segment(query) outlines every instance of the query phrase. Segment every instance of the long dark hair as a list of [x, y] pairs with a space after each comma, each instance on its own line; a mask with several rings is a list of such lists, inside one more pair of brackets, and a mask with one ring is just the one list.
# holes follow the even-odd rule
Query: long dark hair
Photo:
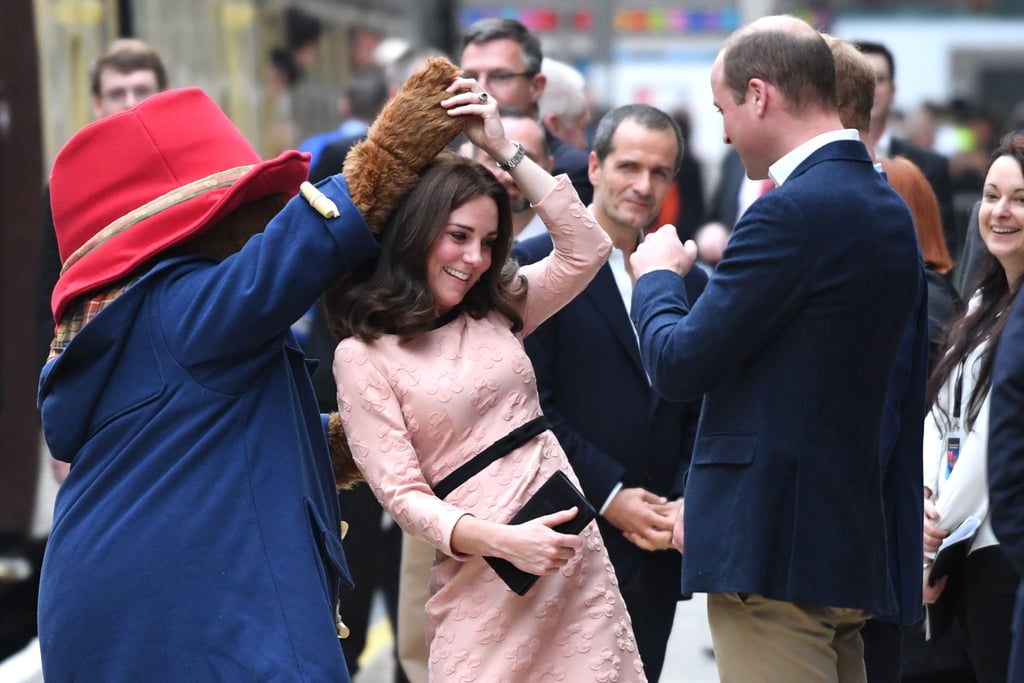
[[498, 217], [498, 236], [493, 246], [491, 267], [463, 298], [462, 310], [477, 320], [495, 309], [509, 319], [512, 332], [521, 331], [523, 323], [515, 304], [525, 293], [525, 280], [519, 277], [517, 264], [509, 259], [513, 236], [509, 194], [491, 172], [475, 162], [445, 151], [423, 171], [416, 186], [397, 208], [382, 231], [380, 253], [377, 259], [335, 284], [324, 296], [328, 322], [335, 335], [342, 339], [351, 336], [372, 340], [384, 334], [396, 334], [406, 342], [431, 329], [437, 317], [436, 304], [427, 284], [425, 264], [429, 249], [444, 227], [451, 212], [476, 197], [486, 196], [496, 201]]
[[[1003, 313], [1009, 310], [1020, 287], [1020, 281], [1010, 285], [1005, 271], [998, 260], [986, 250], [982, 258], [977, 290], [981, 298], [980, 303], [972, 310], [966, 311], [952, 323], [947, 345], [929, 380], [927, 396], [928, 405], [934, 406], [942, 386], [950, 379], [962, 360], [984, 342], [988, 342], [981, 358], [977, 380], [967, 403], [963, 417], [965, 429], [969, 432], [991, 387], [993, 361], [1007, 318]], [[1024, 132], [1017, 131], [1006, 135], [991, 156], [991, 162], [1006, 155], [1016, 160], [1024, 173]], [[950, 423], [950, 416], [946, 408], [938, 406], [948, 427]]]

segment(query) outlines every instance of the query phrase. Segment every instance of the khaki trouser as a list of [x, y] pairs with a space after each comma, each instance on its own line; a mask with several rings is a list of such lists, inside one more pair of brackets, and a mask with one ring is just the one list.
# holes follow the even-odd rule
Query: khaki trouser
[[399, 594], [397, 637], [397, 648], [399, 661], [410, 683], [428, 683], [428, 652], [425, 636], [425, 605], [428, 599], [429, 577], [435, 557], [435, 549], [430, 545], [403, 532]]
[[866, 677], [860, 631], [868, 615], [864, 610], [805, 605], [768, 599], [754, 594], [716, 593], [708, 595], [708, 619], [721, 683], [748, 683], [752, 681], [799, 681], [803, 683], [865, 683]]

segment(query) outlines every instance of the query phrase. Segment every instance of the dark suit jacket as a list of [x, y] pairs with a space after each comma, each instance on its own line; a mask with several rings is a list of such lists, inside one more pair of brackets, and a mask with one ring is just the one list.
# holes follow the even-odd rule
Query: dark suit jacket
[[702, 296], [691, 307], [681, 278], [669, 271], [657, 270], [638, 279], [631, 312], [638, 323], [642, 354], [656, 390], [668, 399], [685, 400], [704, 394], [700, 424], [687, 484], [682, 588], [687, 592], [751, 592], [778, 600], [863, 609], [878, 614], [894, 613], [897, 601], [887, 571], [886, 524], [880, 460], [880, 420], [895, 355], [912, 309], [917, 305], [922, 276], [916, 236], [907, 206], [875, 169], [862, 143], [840, 140], [826, 145], [805, 159], [782, 185], [758, 199], [739, 221], [720, 264]]
[[889, 156], [904, 156], [919, 167], [931, 186], [938, 201], [943, 229], [948, 249], [951, 254], [959, 254], [964, 244], [964, 230], [955, 224], [952, 200], [953, 196], [948, 160], [944, 156], [913, 144], [899, 138], [893, 137], [890, 144]]
[[[670, 498], [678, 497], [683, 491], [699, 410], [698, 401], [682, 403], [664, 401], [653, 392], [643, 367], [634, 331], [608, 265], [604, 266], [583, 292], [526, 338], [525, 346], [535, 368], [542, 407], [571, 462], [588, 499], [599, 510], [617, 483], [642, 487]], [[680, 555], [675, 551], [648, 552], [638, 548], [623, 537], [621, 532], [599, 517], [601, 532], [620, 581], [633, 576], [643, 562], [647, 578], [662, 585], [666, 600], [679, 598]], [[541, 235], [516, 245], [515, 254], [522, 264], [537, 261], [552, 250], [551, 236]], [[701, 293], [708, 278], [696, 268], [686, 279], [687, 294], [695, 299]]]
[[738, 220], [738, 199], [740, 188], [746, 176], [746, 171], [740, 156], [731, 146], [722, 159], [720, 171], [716, 186], [708, 205], [705, 222], [717, 221], [723, 223], [727, 228], [732, 229]]
[[930, 360], [929, 325], [929, 288], [921, 260], [922, 278], [918, 288], [917, 305], [907, 321], [892, 368], [881, 425], [880, 459], [885, 509], [888, 567], [897, 602], [896, 611], [876, 615], [886, 621], [903, 625], [916, 624], [922, 616], [921, 543], [923, 524], [921, 492], [923, 488], [922, 451], [924, 418], [926, 413], [925, 394]]
[[588, 206], [593, 200], [593, 188], [589, 179], [588, 168], [589, 153], [578, 148], [552, 135], [547, 134], [548, 142], [554, 161], [552, 175], [556, 176], [562, 173], [567, 174], [581, 201]]
[[[991, 524], [1002, 549], [1017, 571], [1024, 577], [1024, 418], [1024, 299], [1019, 293], [1001, 339], [994, 364], [989, 431], [988, 458], [988, 475]], [[1008, 680], [1017, 681], [1024, 680], [1024, 630], [1018, 628], [1024, 618], [1023, 583], [1015, 604], [1013, 647]]]

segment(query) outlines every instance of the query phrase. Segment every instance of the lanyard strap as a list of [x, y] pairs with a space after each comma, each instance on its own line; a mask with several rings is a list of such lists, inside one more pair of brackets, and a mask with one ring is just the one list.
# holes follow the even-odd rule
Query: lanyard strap
[[498, 440], [452, 472], [434, 486], [434, 491], [438, 498], [444, 499], [453, 491], [489, 465], [513, 450], [523, 445], [539, 434], [549, 429], [551, 425], [545, 417], [542, 415], [513, 430]]
[[963, 385], [963, 376], [965, 369], [967, 357], [965, 356], [958, 365], [957, 376], [955, 383], [951, 432], [947, 433], [945, 441], [946, 452], [945, 457], [946, 462], [945, 475], [948, 480], [958, 460], [961, 446], [961, 429], [960, 422], [962, 401], [961, 396]]
[[962, 400], [963, 378], [967, 359], [966, 355], [958, 365], [957, 376], [954, 389], [953, 422], [953, 428], [959, 431], [960, 423], [962, 404]]

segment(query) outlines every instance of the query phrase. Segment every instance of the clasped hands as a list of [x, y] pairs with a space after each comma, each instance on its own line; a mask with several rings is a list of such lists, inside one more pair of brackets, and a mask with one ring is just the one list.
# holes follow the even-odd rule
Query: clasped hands
[[[650, 551], [668, 549], [674, 547], [681, 552], [682, 544], [682, 503], [678, 501], [671, 501], [640, 487], [624, 488], [619, 490], [603, 514], [604, 518], [623, 533], [624, 537], [639, 548]], [[676, 530], [678, 526], [678, 546], [676, 542]]]

